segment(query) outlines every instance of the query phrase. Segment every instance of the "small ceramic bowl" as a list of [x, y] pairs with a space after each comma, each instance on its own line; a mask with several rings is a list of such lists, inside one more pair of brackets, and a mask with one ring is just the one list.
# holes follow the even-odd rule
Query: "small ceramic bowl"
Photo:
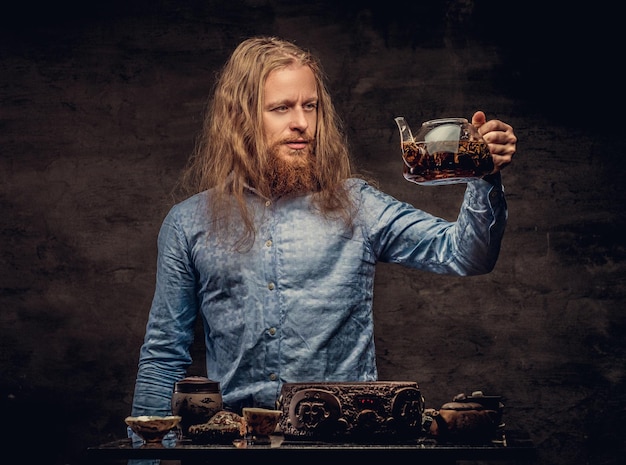
[[274, 433], [278, 424], [282, 411], [260, 408], [247, 407], [242, 409], [243, 417], [248, 432], [256, 436], [268, 436], [273, 433]]
[[130, 416], [125, 419], [125, 423], [131, 428], [133, 432], [139, 436], [147, 443], [160, 443], [167, 433], [178, 426], [182, 418], [179, 416], [140, 416], [134, 417]]

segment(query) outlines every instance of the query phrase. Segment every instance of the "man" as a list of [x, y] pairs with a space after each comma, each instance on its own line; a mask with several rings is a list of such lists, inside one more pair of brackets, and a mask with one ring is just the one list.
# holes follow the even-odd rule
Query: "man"
[[132, 415], [168, 415], [174, 383], [186, 375], [197, 315], [204, 324], [208, 378], [219, 382], [225, 406], [237, 412], [244, 406], [274, 407], [283, 382], [316, 381], [373, 381], [377, 379], [372, 309], [375, 266], [379, 260], [442, 274], [473, 275], [491, 272], [497, 260], [507, 215], [499, 170], [509, 164], [517, 146], [512, 127], [498, 120], [487, 121], [481, 111], [471, 118], [489, 145], [496, 167], [493, 173], [468, 185], [457, 221], [447, 222], [384, 194], [353, 174], [348, 149], [317, 59], [293, 44], [272, 37], [247, 39], [237, 47], [219, 77], [205, 123], [203, 135], [183, 180], [193, 195], [170, 209], [159, 234], [156, 288], [141, 352], [132, 411]]

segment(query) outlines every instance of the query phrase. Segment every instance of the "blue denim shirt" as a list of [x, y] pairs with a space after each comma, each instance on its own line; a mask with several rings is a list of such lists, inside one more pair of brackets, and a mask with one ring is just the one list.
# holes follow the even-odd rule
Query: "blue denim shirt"
[[207, 233], [206, 201], [211, 191], [200, 193], [174, 206], [164, 220], [159, 234], [156, 287], [140, 357], [132, 415], [168, 415], [174, 383], [184, 377], [191, 362], [190, 353], [196, 318], [201, 316], [205, 332], [207, 377], [220, 383], [224, 404], [236, 410], [247, 404], [274, 408], [282, 383], [309, 381], [373, 381], [377, 379], [372, 308], [375, 268], [377, 261], [401, 264], [412, 268], [448, 275], [476, 275], [490, 272], [496, 263], [507, 217], [506, 203], [499, 181], [495, 186], [483, 180], [468, 183], [459, 216], [454, 223], [438, 218], [387, 195], [361, 180], [347, 180], [351, 195], [358, 209], [352, 230], [348, 230], [341, 220], [324, 219], [312, 206], [310, 196], [267, 200], [250, 191], [246, 198], [255, 215], [257, 235], [250, 251], [239, 253], [222, 247], [214, 236]]

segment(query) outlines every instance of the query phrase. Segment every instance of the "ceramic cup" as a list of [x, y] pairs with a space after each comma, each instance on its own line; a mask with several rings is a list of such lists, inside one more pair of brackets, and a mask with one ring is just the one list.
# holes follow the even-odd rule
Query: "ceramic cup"
[[246, 435], [249, 441], [253, 444], [269, 444], [270, 440], [269, 436], [274, 433], [278, 424], [282, 411], [252, 407], [247, 407], [242, 409], [243, 418], [246, 426]]

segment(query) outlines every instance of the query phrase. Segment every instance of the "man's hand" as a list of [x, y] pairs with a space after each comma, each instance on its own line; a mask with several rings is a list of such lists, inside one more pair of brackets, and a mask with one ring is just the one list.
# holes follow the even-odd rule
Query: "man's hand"
[[504, 168], [510, 164], [516, 151], [516, 145], [517, 139], [511, 126], [499, 120], [492, 120], [486, 121], [486, 117], [483, 111], [477, 111], [472, 118], [472, 123], [479, 131], [487, 143], [495, 165], [494, 173]]

